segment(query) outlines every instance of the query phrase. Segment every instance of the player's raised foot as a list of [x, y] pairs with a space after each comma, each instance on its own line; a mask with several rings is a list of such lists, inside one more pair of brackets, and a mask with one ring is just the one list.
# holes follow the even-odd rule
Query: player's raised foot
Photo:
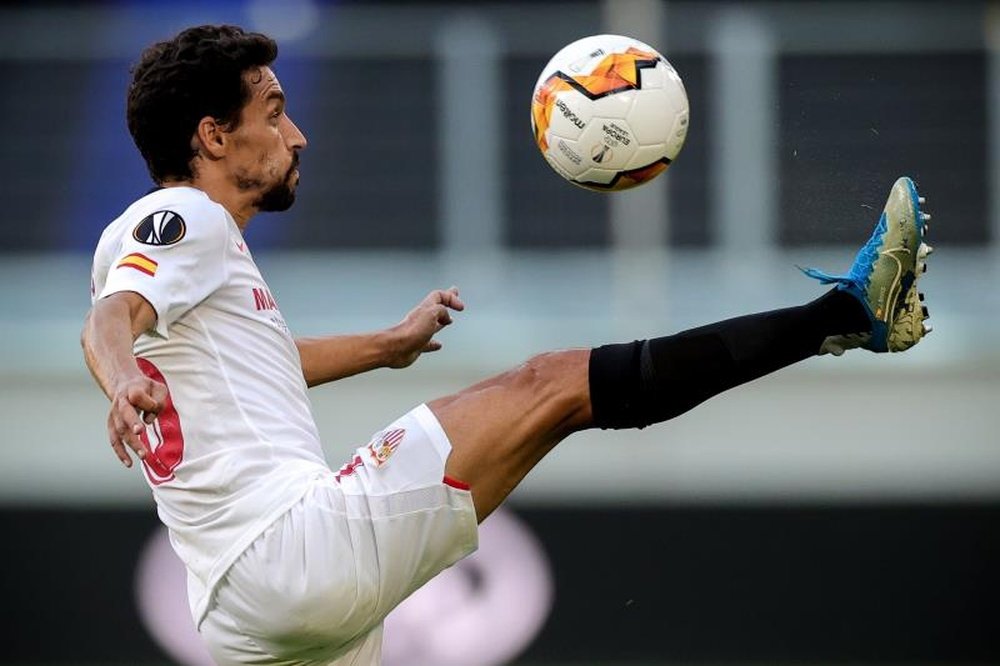
[[848, 273], [843, 275], [833, 275], [814, 269], [806, 269], [804, 273], [826, 284], [837, 284], [838, 288], [854, 296], [863, 306], [871, 323], [871, 330], [855, 334], [829, 337], [822, 346], [821, 353], [841, 354], [848, 349], [860, 347], [876, 352], [894, 352], [908, 350], [932, 329], [923, 322], [929, 315], [917, 290], [917, 280], [927, 269], [926, 261], [933, 249], [923, 241], [930, 217], [919, 208], [924, 202], [910, 178], [901, 177], [893, 185], [883, 212], [871, 237], [858, 253]]

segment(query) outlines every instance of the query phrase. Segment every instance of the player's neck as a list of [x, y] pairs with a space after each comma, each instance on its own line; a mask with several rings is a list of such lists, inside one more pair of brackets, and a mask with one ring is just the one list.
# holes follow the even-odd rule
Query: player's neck
[[210, 177], [203, 177], [199, 175], [190, 180], [162, 182], [162, 187], [174, 187], [178, 186], [191, 187], [203, 191], [211, 200], [225, 208], [233, 218], [242, 233], [245, 229], [250, 219], [258, 212], [254, 202], [258, 196], [256, 192], [241, 191], [229, 184]]

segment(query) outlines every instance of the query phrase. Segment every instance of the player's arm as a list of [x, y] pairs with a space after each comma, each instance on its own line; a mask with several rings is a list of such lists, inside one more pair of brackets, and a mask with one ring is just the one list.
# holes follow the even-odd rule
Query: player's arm
[[166, 387], [144, 375], [137, 366], [133, 352], [134, 341], [142, 333], [156, 327], [157, 314], [147, 300], [135, 292], [122, 291], [97, 300], [85, 320], [81, 340], [86, 363], [96, 381], [112, 403], [108, 419], [108, 433], [110, 442], [116, 454], [127, 468], [133, 464], [125, 446], [131, 448], [142, 459], [147, 451], [140, 437], [144, 428], [143, 421], [150, 424], [162, 408], [167, 394]]
[[438, 351], [442, 344], [432, 337], [444, 327], [452, 323], [451, 311], [462, 311], [465, 304], [460, 300], [457, 288], [453, 287], [447, 290], [436, 290], [430, 293], [395, 326], [373, 333], [296, 339], [306, 385], [314, 386], [382, 367], [403, 368], [413, 364], [422, 353]]

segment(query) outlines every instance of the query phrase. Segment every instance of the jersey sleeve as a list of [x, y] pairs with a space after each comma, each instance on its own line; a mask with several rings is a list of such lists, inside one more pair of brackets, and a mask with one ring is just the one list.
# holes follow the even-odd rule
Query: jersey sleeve
[[109, 268], [107, 279], [98, 298], [103, 298], [118, 292], [129, 291], [138, 293], [150, 303], [157, 315], [155, 333], [166, 339], [171, 325], [221, 286], [226, 278], [226, 250], [229, 239], [228, 221], [223, 210], [219, 206], [188, 205], [163, 208], [124, 229], [119, 249]]

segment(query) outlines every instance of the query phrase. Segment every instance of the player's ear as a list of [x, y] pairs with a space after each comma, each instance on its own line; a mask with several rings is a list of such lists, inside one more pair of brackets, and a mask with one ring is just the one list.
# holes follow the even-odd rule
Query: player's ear
[[214, 118], [210, 116], [205, 116], [199, 121], [193, 138], [194, 148], [199, 154], [203, 154], [210, 159], [219, 159], [224, 156], [226, 145], [226, 134], [222, 125]]

